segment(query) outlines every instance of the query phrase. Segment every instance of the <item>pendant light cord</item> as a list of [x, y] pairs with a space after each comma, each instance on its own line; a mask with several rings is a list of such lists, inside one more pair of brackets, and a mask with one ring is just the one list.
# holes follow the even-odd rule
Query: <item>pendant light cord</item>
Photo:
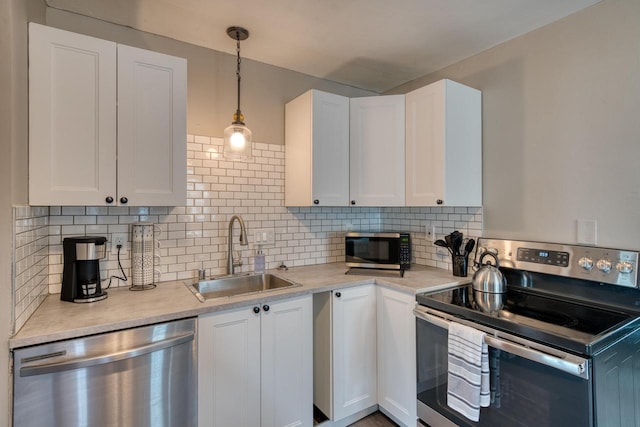
[[240, 101], [240, 94], [241, 80], [240, 67], [241, 63], [240, 50], [240, 37], [238, 32], [236, 32], [237, 48], [237, 69], [236, 73], [237, 77], [237, 110], [236, 115], [237, 113], [236, 122], [244, 122], [241, 118]]

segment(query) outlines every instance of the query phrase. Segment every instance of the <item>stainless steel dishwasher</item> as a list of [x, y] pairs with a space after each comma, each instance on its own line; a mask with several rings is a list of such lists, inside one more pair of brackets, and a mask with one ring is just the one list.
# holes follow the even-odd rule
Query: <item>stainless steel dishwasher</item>
[[53, 426], [60, 427], [83, 426], [153, 427], [174, 426], [197, 426], [195, 318], [170, 322], [14, 350], [14, 426]]

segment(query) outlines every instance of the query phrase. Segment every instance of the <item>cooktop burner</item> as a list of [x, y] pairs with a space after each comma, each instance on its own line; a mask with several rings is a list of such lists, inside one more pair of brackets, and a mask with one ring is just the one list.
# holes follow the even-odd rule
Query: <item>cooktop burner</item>
[[590, 354], [625, 332], [624, 324], [637, 323], [635, 315], [621, 311], [611, 310], [556, 298], [541, 294], [529, 289], [508, 286], [507, 292], [503, 297], [503, 307], [499, 312], [487, 313], [482, 310], [482, 305], [477, 303], [471, 285], [464, 285], [448, 290], [417, 295], [417, 300], [419, 304], [454, 315], [544, 343], [556, 345], [565, 349], [583, 354]]

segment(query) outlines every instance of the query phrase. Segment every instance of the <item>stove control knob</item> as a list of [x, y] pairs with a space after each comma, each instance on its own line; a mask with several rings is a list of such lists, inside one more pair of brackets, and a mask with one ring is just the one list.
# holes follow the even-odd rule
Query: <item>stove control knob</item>
[[617, 263], [616, 268], [619, 273], [628, 274], [632, 272], [633, 270], [633, 266], [631, 262], [625, 261], [621, 261]]
[[596, 265], [597, 269], [604, 273], [609, 273], [612, 268], [612, 262], [606, 259], [601, 259], [597, 261]]
[[578, 265], [582, 268], [588, 271], [592, 270], [593, 266], [593, 260], [587, 256], [583, 257], [578, 260]]

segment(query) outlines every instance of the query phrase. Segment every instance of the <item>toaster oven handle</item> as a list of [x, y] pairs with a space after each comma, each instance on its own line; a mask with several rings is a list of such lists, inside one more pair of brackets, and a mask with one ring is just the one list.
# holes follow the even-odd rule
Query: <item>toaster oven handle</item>
[[458, 318], [436, 310], [417, 305], [413, 314], [419, 319], [448, 330], [449, 324], [453, 321], [476, 329], [485, 332], [485, 343], [489, 346], [524, 358], [584, 379], [589, 379], [589, 360], [550, 347], [501, 332], [485, 326], [477, 324], [467, 320]]

